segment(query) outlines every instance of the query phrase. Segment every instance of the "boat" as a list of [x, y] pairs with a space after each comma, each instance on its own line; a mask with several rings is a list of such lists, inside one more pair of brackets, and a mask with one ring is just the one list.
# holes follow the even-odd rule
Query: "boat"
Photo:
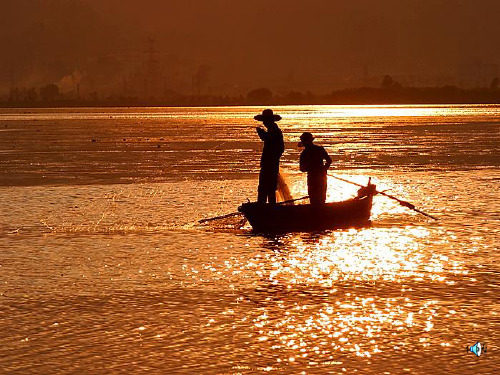
[[273, 205], [254, 202], [243, 203], [237, 210], [244, 215], [256, 233], [277, 233], [323, 231], [324, 230], [366, 227], [371, 223], [370, 219], [373, 196], [378, 193], [374, 184], [368, 183], [368, 185], [360, 188], [356, 197], [344, 201], [327, 203], [322, 205], [300, 204], [296, 205], [280, 204]]

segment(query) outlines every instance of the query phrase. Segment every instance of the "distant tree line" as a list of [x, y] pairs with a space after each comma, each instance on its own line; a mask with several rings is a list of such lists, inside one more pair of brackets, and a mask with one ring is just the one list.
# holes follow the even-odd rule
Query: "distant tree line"
[[98, 93], [92, 93], [83, 98], [78, 94], [64, 95], [56, 84], [49, 84], [36, 90], [35, 88], [24, 89], [12, 88], [8, 97], [0, 101], [0, 107], [25, 107], [100, 106], [206, 106], [229, 105], [281, 105], [320, 104], [324, 105], [333, 104], [478, 104], [500, 104], [500, 97], [499, 78], [494, 78], [487, 88], [464, 89], [451, 85], [439, 87], [405, 87], [388, 75], [382, 78], [381, 87], [365, 87], [337, 90], [327, 94], [319, 95], [309, 92], [291, 91], [285, 94], [275, 94], [268, 88], [264, 87], [253, 89], [245, 95], [234, 96], [214, 95], [173, 95], [167, 99], [159, 99], [151, 98], [147, 99], [131, 96], [117, 96], [99, 97]]

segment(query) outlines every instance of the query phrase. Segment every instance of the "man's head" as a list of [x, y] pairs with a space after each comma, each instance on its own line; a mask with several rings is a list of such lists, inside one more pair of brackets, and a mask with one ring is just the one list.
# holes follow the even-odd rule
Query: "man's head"
[[263, 123], [267, 128], [276, 122], [281, 120], [281, 116], [277, 115], [275, 115], [271, 109], [266, 109], [264, 110], [263, 110], [262, 114], [256, 115], [254, 118], [255, 120], [263, 122]]
[[300, 137], [300, 141], [298, 145], [300, 147], [308, 147], [312, 145], [313, 145], [314, 136], [309, 132], [304, 132]]

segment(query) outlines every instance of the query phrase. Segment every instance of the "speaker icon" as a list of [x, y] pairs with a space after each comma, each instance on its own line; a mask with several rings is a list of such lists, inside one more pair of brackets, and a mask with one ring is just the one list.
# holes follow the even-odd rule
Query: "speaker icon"
[[471, 352], [475, 354], [478, 357], [482, 355], [480, 354], [486, 353], [487, 348], [485, 343], [481, 344], [482, 343], [478, 342], [477, 343], [470, 347], [467, 346], [467, 352]]

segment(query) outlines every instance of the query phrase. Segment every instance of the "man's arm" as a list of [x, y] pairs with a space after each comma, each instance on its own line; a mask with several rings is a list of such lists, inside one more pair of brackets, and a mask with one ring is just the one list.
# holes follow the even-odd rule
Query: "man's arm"
[[268, 137], [268, 134], [263, 128], [257, 127], [256, 130], [259, 136], [262, 141], [266, 141]]
[[299, 168], [301, 172], [307, 172], [308, 167], [307, 166], [306, 160], [304, 156], [304, 152], [302, 152], [300, 156]]
[[332, 160], [330, 156], [329, 156], [327, 152], [323, 147], [324, 154], [325, 166], [325, 170], [328, 170], [331, 164], [332, 164]]

